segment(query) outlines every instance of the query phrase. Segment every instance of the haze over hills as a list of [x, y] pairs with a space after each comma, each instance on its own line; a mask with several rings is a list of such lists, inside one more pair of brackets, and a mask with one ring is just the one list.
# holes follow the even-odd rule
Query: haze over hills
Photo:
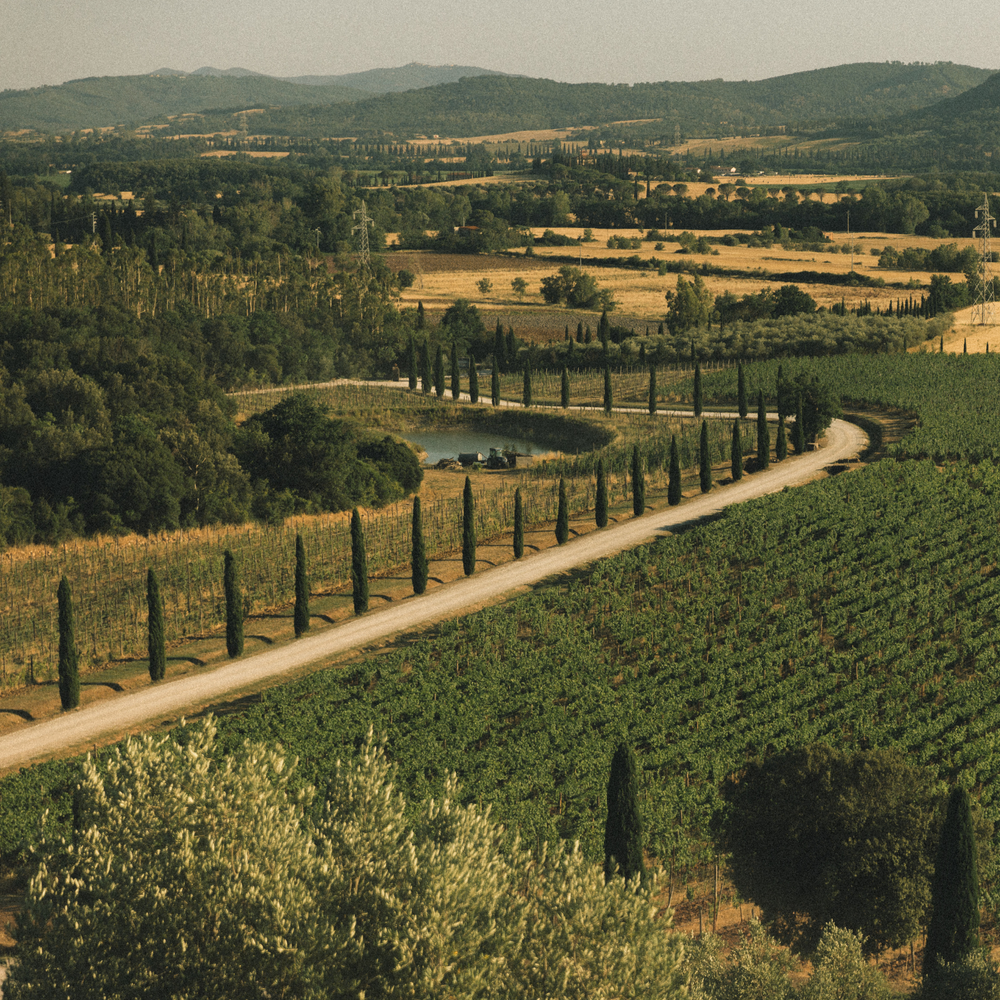
[[[755, 81], [666, 82], [635, 84], [572, 84], [499, 74], [474, 67], [454, 66], [432, 67], [411, 63], [407, 66], [335, 76], [282, 80], [237, 67], [222, 71], [207, 66], [187, 75], [167, 68], [147, 76], [90, 78], [52, 87], [0, 93], [0, 129], [64, 130], [112, 126], [162, 125], [161, 135], [192, 130], [190, 121], [176, 122], [170, 117], [200, 112], [204, 131], [232, 130], [235, 114], [244, 109], [261, 109], [253, 118], [253, 133], [313, 137], [353, 135], [407, 138], [418, 134], [462, 137], [543, 128], [592, 126], [615, 122], [643, 120], [648, 137], [672, 137], [678, 128], [686, 135], [720, 135], [764, 128], [827, 129], [844, 124], [902, 122], [907, 114], [923, 112], [942, 100], [971, 92], [986, 84], [993, 71], [954, 64], [858, 63]], [[451, 81], [420, 85], [443, 75]], [[968, 101], [989, 101], [989, 91]]]

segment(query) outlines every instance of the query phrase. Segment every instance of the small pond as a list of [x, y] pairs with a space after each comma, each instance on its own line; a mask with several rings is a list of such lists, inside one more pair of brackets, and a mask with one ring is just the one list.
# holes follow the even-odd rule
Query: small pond
[[472, 428], [448, 431], [428, 430], [411, 430], [402, 435], [428, 453], [424, 464], [432, 465], [444, 458], [456, 459], [460, 453], [480, 452], [487, 458], [491, 447], [532, 455], [545, 453], [554, 449], [543, 442], [532, 442], [489, 431]]

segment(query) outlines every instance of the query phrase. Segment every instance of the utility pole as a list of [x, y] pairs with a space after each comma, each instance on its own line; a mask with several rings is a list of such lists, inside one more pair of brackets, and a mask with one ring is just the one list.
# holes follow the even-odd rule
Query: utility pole
[[368, 232], [369, 226], [374, 226], [374, 220], [367, 215], [366, 202], [362, 200], [360, 209], [354, 211], [353, 217], [360, 220], [352, 229], [352, 234], [360, 234], [360, 255], [362, 267], [367, 270], [371, 270], [371, 263]]
[[985, 192], [983, 204], [976, 211], [977, 218], [981, 216], [981, 221], [974, 231], [974, 237], [981, 237], [981, 245], [978, 275], [979, 279], [979, 287], [977, 291], [977, 298], [973, 312], [973, 324], [992, 325], [994, 310], [994, 287], [989, 265], [992, 261], [991, 240], [991, 230], [996, 228], [996, 220], [991, 216], [988, 201], [988, 196]]

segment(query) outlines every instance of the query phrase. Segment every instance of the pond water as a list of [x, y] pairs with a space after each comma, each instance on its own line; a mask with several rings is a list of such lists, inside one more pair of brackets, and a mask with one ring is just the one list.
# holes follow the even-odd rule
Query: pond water
[[543, 454], [554, 449], [542, 442], [531, 442], [488, 431], [469, 428], [454, 431], [414, 430], [405, 432], [404, 437], [427, 452], [425, 464], [432, 465], [444, 458], [456, 459], [460, 453], [480, 452], [487, 458], [491, 447], [515, 451], [522, 454]]

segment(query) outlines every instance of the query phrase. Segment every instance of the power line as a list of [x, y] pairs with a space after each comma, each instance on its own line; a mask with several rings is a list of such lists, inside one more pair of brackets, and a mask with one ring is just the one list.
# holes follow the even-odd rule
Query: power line
[[976, 209], [976, 216], [982, 218], [979, 224], [974, 230], [974, 237], [981, 237], [981, 247], [978, 273], [979, 285], [977, 292], [977, 299], [973, 312], [973, 324], [988, 325], [993, 324], [994, 304], [994, 288], [989, 266], [992, 261], [991, 240], [991, 232], [996, 226], [996, 221], [990, 214], [988, 196], [985, 192], [982, 206]]

